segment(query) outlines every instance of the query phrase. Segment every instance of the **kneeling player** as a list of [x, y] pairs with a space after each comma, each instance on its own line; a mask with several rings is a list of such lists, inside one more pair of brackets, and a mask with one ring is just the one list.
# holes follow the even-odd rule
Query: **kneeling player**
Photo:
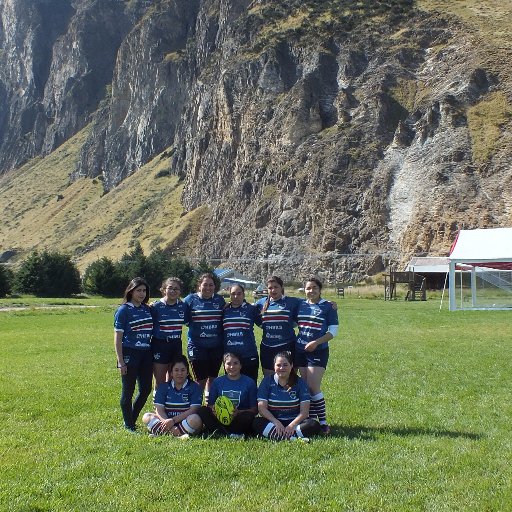
[[254, 433], [275, 441], [288, 440], [301, 440], [307, 442], [310, 436], [320, 433], [321, 429], [320, 424], [316, 420], [309, 418], [310, 395], [305, 381], [298, 377], [293, 366], [292, 356], [290, 352], [279, 352], [274, 359], [274, 374], [264, 377], [258, 389], [257, 399], [260, 417], [255, 418], [253, 425]]
[[201, 431], [202, 422], [197, 413], [201, 405], [203, 397], [201, 388], [197, 383], [189, 379], [189, 365], [185, 356], [181, 355], [173, 360], [170, 367], [171, 380], [162, 384], [157, 388], [154, 400], [155, 413], [144, 413], [143, 420], [152, 435], [170, 435], [177, 437], [186, 438]]

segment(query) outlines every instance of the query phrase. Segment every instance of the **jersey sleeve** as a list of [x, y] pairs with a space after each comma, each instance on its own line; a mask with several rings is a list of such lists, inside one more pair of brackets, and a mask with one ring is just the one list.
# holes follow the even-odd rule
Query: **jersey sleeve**
[[267, 401], [268, 403], [270, 391], [270, 378], [273, 378], [271, 377], [265, 377], [260, 384], [258, 389], [257, 392], [257, 401]]
[[249, 386], [248, 392], [249, 408], [257, 407], [257, 387], [255, 382], [251, 379]]
[[198, 384], [194, 382], [190, 400], [190, 405], [193, 406], [201, 406], [203, 399], [203, 393], [201, 388]]
[[327, 319], [326, 317], [327, 326], [335, 325], [339, 325], [338, 314], [337, 310], [335, 310], [331, 307], [329, 307], [327, 311]]
[[219, 394], [218, 378], [216, 378], [213, 382], [209, 390], [208, 403], [209, 406], [213, 406]]
[[127, 310], [125, 305], [121, 305], [117, 310], [115, 314], [114, 321], [114, 330], [117, 331], [124, 332], [126, 324], [127, 318]]

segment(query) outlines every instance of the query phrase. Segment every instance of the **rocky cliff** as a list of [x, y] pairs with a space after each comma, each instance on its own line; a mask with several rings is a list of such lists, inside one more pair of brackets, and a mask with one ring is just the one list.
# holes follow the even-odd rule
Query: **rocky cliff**
[[187, 212], [201, 208], [202, 221], [198, 231], [181, 234], [179, 239], [164, 239], [161, 244], [178, 253], [185, 236], [195, 239], [194, 255], [214, 256], [245, 270], [274, 271], [294, 275], [331, 267], [333, 256], [343, 260], [346, 271], [372, 274], [383, 270], [388, 258], [404, 261], [411, 254], [444, 254], [459, 227], [511, 226], [512, 213], [509, 62], [496, 54], [496, 47], [455, 17], [419, 10], [411, 1], [249, 0], [182, 0], [131, 1], [0, 0], [2, 27], [0, 34], [0, 166], [5, 173], [32, 156], [49, 152], [90, 122], [91, 129], [71, 178], [100, 177], [108, 193], [160, 152], [170, 159], [168, 171], [184, 181], [182, 204]]

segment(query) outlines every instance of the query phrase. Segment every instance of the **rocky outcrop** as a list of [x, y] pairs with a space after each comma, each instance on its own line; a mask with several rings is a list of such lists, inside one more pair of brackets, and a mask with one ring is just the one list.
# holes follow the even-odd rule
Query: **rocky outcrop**
[[[217, 257], [244, 270], [275, 271], [289, 277], [331, 267], [334, 260], [342, 261], [346, 272], [370, 274], [382, 271], [389, 259], [402, 260], [412, 254], [445, 253], [458, 227], [497, 226], [511, 223], [510, 158], [512, 146], [503, 127], [510, 122], [503, 79], [488, 62], [485, 45], [477, 45], [462, 25], [451, 19], [416, 11], [409, 0], [355, 2], [242, 0], [160, 0], [127, 4], [115, 1], [55, 2], [65, 6], [51, 21], [53, 36], [36, 51], [39, 26], [35, 14], [26, 18], [20, 14], [23, 0], [0, 0], [3, 24], [1, 60], [6, 65], [0, 81], [0, 114], [10, 128], [0, 134], [4, 170], [35, 154], [49, 151], [92, 119], [92, 129], [72, 177], [101, 176], [107, 192], [157, 154], [167, 149], [173, 160], [169, 171], [186, 180], [182, 201], [188, 211], [207, 206], [195, 256]], [[497, 128], [492, 148], [482, 156], [477, 140], [483, 115], [484, 126]], [[493, 101], [501, 107], [501, 121], [478, 106]], [[7, 29], [17, 24], [26, 27], [24, 39], [14, 40]], [[50, 2], [32, 2], [39, 16]], [[179, 244], [167, 239], [168, 247], [177, 253]], [[498, 93], [505, 101], [494, 101]]]

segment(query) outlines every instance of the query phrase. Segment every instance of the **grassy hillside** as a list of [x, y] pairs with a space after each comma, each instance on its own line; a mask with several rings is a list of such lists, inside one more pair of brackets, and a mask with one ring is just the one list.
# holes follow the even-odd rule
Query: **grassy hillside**
[[22, 255], [24, 251], [35, 249], [56, 249], [72, 253], [81, 269], [97, 258], [107, 256], [117, 260], [138, 239], [147, 254], [155, 247], [164, 247], [178, 237], [182, 241], [181, 248], [184, 252], [193, 241], [189, 234], [200, 211], [194, 211], [182, 216], [183, 212], [180, 202], [182, 187], [177, 177], [168, 174], [169, 158], [158, 156], [108, 194], [104, 194], [100, 179], [81, 179], [73, 183], [69, 183], [69, 174], [74, 168], [79, 151], [89, 131], [84, 129], [46, 158], [34, 159], [16, 171], [4, 176], [0, 181], [0, 203], [4, 205], [3, 221], [0, 226], [0, 251], [15, 249]]

